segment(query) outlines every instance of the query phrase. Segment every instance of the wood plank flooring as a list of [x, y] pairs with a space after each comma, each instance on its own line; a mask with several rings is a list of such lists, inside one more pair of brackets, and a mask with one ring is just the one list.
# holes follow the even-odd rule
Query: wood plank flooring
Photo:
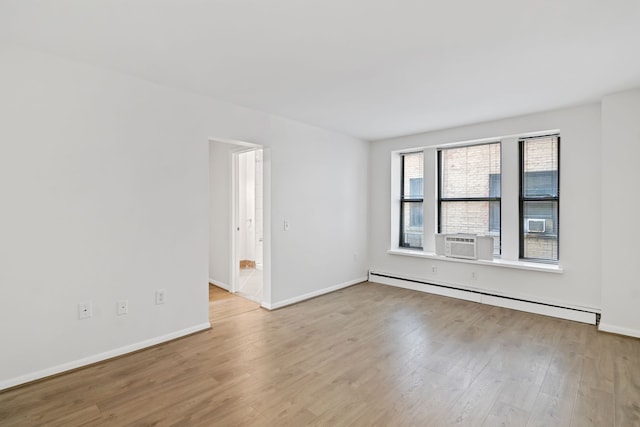
[[115, 426], [350, 426], [640, 426], [640, 340], [597, 332], [593, 326], [370, 283], [364, 283], [272, 312], [267, 311], [250, 302], [212, 288], [210, 301], [213, 329], [61, 376], [0, 393], [0, 426], [50, 425], [55, 426], [104, 425]]
[[210, 284], [209, 291], [209, 305], [210, 321], [213, 324], [223, 319], [250, 311], [255, 310], [262, 310], [259, 304], [244, 298], [241, 298], [232, 294], [225, 290]]

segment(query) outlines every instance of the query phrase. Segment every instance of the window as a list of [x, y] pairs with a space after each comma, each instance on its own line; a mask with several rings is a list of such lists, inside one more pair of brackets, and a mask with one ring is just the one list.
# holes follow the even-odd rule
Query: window
[[520, 259], [554, 262], [558, 262], [559, 234], [559, 148], [560, 139], [558, 135], [526, 138], [520, 139]]
[[501, 231], [500, 222], [501, 200], [501, 147], [500, 142], [486, 144], [444, 149], [440, 150], [438, 156], [438, 233], [467, 233], [490, 236], [494, 237], [494, 254], [500, 254], [500, 235]]
[[400, 219], [400, 237], [399, 246], [403, 247], [421, 249], [423, 246], [423, 202], [424, 193], [423, 189], [424, 157], [424, 152], [416, 152], [414, 153], [406, 153], [401, 155], [401, 166]]
[[500, 258], [494, 265], [550, 271], [562, 271], [559, 261], [559, 215], [560, 141], [559, 130], [549, 130], [534, 134], [505, 136], [438, 146], [424, 147], [392, 152], [391, 161], [392, 181], [390, 252], [412, 256], [436, 257], [437, 233], [448, 234], [464, 233], [492, 237], [494, 257]]

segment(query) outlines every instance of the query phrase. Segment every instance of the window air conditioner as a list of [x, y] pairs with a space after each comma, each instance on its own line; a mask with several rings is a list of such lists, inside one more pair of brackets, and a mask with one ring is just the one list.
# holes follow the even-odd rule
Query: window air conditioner
[[452, 257], [470, 259], [477, 259], [476, 248], [476, 235], [459, 234], [454, 235], [446, 235], [444, 239], [444, 252], [445, 256]]
[[[472, 259], [487, 260], [494, 260], [494, 246], [495, 242], [494, 237], [462, 233], [463, 234], [435, 234], [435, 244], [436, 254], [442, 256]], [[465, 242], [453, 241], [448, 241], [448, 254], [445, 250], [445, 244], [447, 237], [452, 238], [468, 238], [475, 239], [475, 257], [471, 258], [466, 256], [460, 256], [460, 249], [464, 249]], [[466, 249], [469, 250], [470, 242], [466, 242]], [[461, 242], [463, 246], [458, 246]]]
[[528, 219], [526, 220], [527, 228], [526, 226], [526, 231], [530, 233], [544, 233], [545, 231], [545, 227], [546, 223], [545, 219]]

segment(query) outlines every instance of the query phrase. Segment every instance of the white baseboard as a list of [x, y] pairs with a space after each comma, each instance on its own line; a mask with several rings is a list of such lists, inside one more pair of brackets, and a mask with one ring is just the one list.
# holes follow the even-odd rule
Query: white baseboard
[[457, 288], [449, 284], [437, 284], [419, 283], [410, 278], [404, 278], [384, 273], [370, 272], [369, 280], [373, 282], [393, 286], [450, 297], [495, 306], [507, 308], [569, 320], [596, 325], [596, 310], [593, 311], [544, 302], [525, 299], [519, 296], [499, 295], [492, 295], [485, 292]]
[[229, 291], [230, 291], [231, 287], [229, 285], [217, 280], [210, 278], [209, 279], [209, 283], [226, 290]]
[[89, 365], [109, 359], [169, 341], [204, 330], [211, 328], [211, 324], [208, 322], [157, 337], [132, 344], [80, 359], [17, 377], [6, 380], [0, 381], [0, 390], [16, 386], [44, 378]]
[[629, 336], [633, 337], [640, 338], [640, 330], [633, 329], [600, 322], [598, 330], [606, 332]]
[[362, 282], [367, 281], [367, 277], [362, 277], [353, 280], [319, 290], [309, 293], [305, 294], [285, 300], [270, 304], [263, 303], [262, 306], [267, 309], [272, 310], [280, 308], [300, 302], [309, 299], [345, 288]]

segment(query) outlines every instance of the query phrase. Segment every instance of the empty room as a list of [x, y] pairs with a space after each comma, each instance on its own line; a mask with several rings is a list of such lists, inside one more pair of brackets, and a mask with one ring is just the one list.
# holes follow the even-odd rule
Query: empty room
[[156, 1], [0, 0], [0, 426], [176, 426], [640, 426], [640, 281], [633, 269], [640, 236], [636, 190], [640, 177], [640, 2], [628, 0], [440, 2], [430, 1], [160, 0]]

